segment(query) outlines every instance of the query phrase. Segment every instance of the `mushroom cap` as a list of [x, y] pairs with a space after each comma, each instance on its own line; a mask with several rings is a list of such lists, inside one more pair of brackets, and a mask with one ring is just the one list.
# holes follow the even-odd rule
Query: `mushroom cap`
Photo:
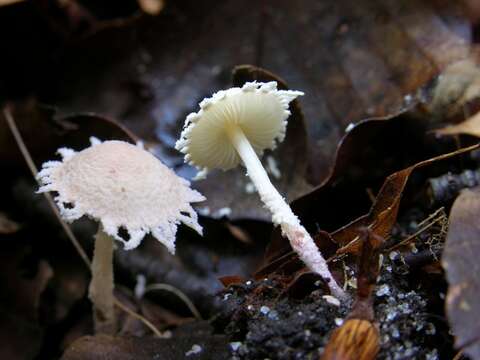
[[242, 130], [256, 152], [260, 157], [265, 149], [275, 149], [276, 143], [284, 140], [286, 129], [286, 120], [290, 114], [289, 103], [297, 97], [303, 95], [303, 91], [277, 90], [277, 82], [271, 82], [265, 83], [247, 82], [241, 88], [236, 87], [220, 91], [205, 99], [200, 104], [200, 110], [187, 116], [182, 134], [176, 145], [176, 149], [185, 154], [185, 161], [199, 169], [196, 179], [205, 177], [210, 169], [216, 168], [226, 170], [236, 167], [241, 160], [225, 131], [228, 127], [239, 126]]
[[[91, 146], [79, 152], [64, 147], [57, 152], [63, 157], [63, 161], [50, 161], [45, 163], [38, 175], [41, 186], [38, 192], [57, 191], [55, 199], [64, 220], [71, 222], [85, 215], [100, 222], [107, 234], [124, 243], [126, 250], [137, 247], [145, 235], [150, 232], [174, 254], [177, 225], [181, 222], [202, 234], [202, 229], [198, 222], [197, 215], [190, 203], [206, 200], [199, 192], [190, 189], [188, 181], [179, 177], [150, 153], [142, 148], [122, 141], [109, 141], [101, 142], [93, 137]], [[118, 234], [121, 227], [129, 233], [129, 239], [124, 239]]]

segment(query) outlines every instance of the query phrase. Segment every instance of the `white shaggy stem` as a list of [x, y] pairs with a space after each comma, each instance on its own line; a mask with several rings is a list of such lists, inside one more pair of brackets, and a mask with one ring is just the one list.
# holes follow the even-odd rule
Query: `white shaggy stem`
[[114, 308], [114, 304], [115, 300], [114, 296], [113, 255], [114, 248], [113, 239], [107, 234], [103, 230], [99, 225], [99, 229], [95, 237], [95, 244], [94, 253], [91, 266], [92, 276], [89, 288], [89, 297], [93, 304], [94, 319], [95, 329], [95, 333], [101, 333], [114, 335], [116, 331], [116, 322]]
[[331, 293], [338, 298], [345, 298], [345, 293], [338, 285], [332, 276], [325, 261], [318, 248], [309, 234], [301, 224], [298, 218], [272, 184], [256, 153], [240, 127], [238, 126], [229, 126], [226, 131], [232, 143], [242, 160], [247, 170], [248, 175], [257, 189], [262, 201], [272, 214], [273, 224], [280, 225], [283, 235], [287, 237], [293, 249], [304, 263], [313, 271], [317, 273], [328, 282]]

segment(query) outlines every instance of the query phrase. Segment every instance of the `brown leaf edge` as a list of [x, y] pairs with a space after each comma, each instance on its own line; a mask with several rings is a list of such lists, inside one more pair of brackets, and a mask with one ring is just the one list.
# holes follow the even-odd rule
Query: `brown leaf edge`
[[445, 270], [447, 281], [449, 285], [445, 304], [448, 320], [455, 337], [455, 346], [474, 359], [480, 359], [480, 304], [478, 300], [480, 293], [480, 264], [478, 260], [478, 254], [480, 250], [480, 228], [478, 224], [478, 219], [480, 211], [480, 187], [463, 190], [452, 206], [449, 219], [449, 227], [442, 259], [442, 265]]
[[[387, 177], [378, 194], [369, 212], [330, 234], [332, 239], [340, 246], [335, 255], [349, 253], [358, 254], [360, 249], [360, 242], [362, 229], [367, 228], [371, 230], [375, 235], [383, 238], [387, 238], [396, 220], [403, 191], [412, 172], [417, 169], [445, 159], [463, 154], [480, 148], [480, 144], [475, 145], [464, 148], [426, 160], [420, 162], [397, 172]], [[277, 273], [287, 266], [292, 266], [292, 262], [297, 263], [300, 261], [294, 252], [290, 252], [280, 257], [275, 259], [257, 271], [255, 275], [258, 278], [265, 277], [272, 273]], [[334, 260], [332, 256], [329, 261]]]

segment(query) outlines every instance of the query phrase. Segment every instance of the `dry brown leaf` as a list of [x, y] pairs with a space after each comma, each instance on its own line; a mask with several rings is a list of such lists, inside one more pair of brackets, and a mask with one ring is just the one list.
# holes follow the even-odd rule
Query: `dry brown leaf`
[[138, 3], [141, 9], [146, 13], [150, 15], [158, 15], [163, 9], [165, 5], [165, 1], [163, 0], [138, 0]]
[[[425, 130], [413, 128], [406, 114], [390, 118], [366, 120], [354, 128], [344, 137], [337, 150], [335, 166], [331, 170], [330, 176], [325, 182], [310, 193], [295, 201], [292, 205], [295, 212], [305, 224], [314, 224], [330, 231], [331, 236], [341, 248], [338, 253], [351, 252], [356, 253], [359, 248], [361, 227], [370, 228], [374, 234], [386, 239], [395, 223], [404, 189], [408, 182], [411, 173], [417, 169], [456, 155], [475, 150], [478, 145], [465, 148], [445, 154], [428, 158], [432, 153], [424, 144]], [[282, 268], [292, 269], [294, 253], [286, 253], [291, 249], [281, 235], [276, 232], [266, 254], [266, 265], [258, 272], [263, 275]], [[373, 205], [365, 194], [365, 189], [381, 179], [384, 179]], [[327, 227], [337, 223], [343, 219], [351, 222], [330, 230]], [[394, 170], [385, 180], [384, 173]], [[398, 168], [405, 163], [410, 164], [405, 169]], [[409, 146], [405, 146], [405, 138], [409, 138]], [[311, 225], [310, 230], [316, 231]]]
[[478, 259], [480, 251], [480, 228], [479, 224], [480, 204], [480, 188], [464, 190], [454, 202], [450, 215], [450, 223], [442, 260], [449, 286], [446, 302], [446, 308], [449, 322], [456, 339], [455, 343], [456, 347], [464, 349], [464, 353], [475, 359], [480, 359], [480, 263]]
[[197, 322], [179, 327], [170, 338], [163, 339], [146, 337], [141, 338], [137, 337], [114, 337], [103, 335], [91, 336], [87, 336], [80, 338], [71, 345], [62, 356], [62, 360], [150, 360], [154, 359], [171, 360], [183, 359], [214, 360], [220, 360], [227, 359], [229, 355], [227, 341], [226, 337], [222, 335], [212, 334], [211, 330], [207, 324], [203, 322]]
[[455, 125], [451, 125], [435, 131], [436, 134], [441, 136], [444, 135], [457, 135], [462, 134], [469, 135], [477, 137], [480, 137], [480, 111], [474, 115], [466, 120], [460, 123]]
[[24, 1], [25, 0], [0, 0], [0, 7], [3, 6], [9, 5], [17, 3]]
[[396, 221], [403, 192], [411, 174], [417, 169], [445, 159], [478, 149], [480, 145], [477, 144], [469, 147], [435, 157], [418, 163], [391, 175], [387, 178], [382, 186], [370, 211], [367, 215], [360, 217], [344, 227], [332, 233], [332, 236], [341, 247], [336, 254], [349, 253], [357, 253], [360, 248], [360, 235], [362, 231], [362, 227], [366, 227], [373, 231], [375, 235], [385, 239], [390, 235], [390, 232]]
[[471, 112], [477, 112], [480, 98], [480, 70], [478, 53], [474, 52], [468, 58], [453, 63], [446, 68], [437, 79], [431, 91], [431, 99], [426, 105], [429, 116], [433, 116], [433, 120], [457, 119], [458, 118], [463, 119]]
[[374, 360], [379, 350], [379, 333], [376, 327], [370, 321], [355, 319], [351, 319], [346, 321], [343, 325], [335, 330], [332, 334], [326, 346], [323, 354], [321, 360]]

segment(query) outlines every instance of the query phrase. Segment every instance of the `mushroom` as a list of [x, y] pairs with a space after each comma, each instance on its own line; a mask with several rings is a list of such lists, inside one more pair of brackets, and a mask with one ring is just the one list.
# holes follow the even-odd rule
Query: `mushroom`
[[277, 90], [277, 82], [260, 83], [247, 81], [243, 86], [220, 91], [200, 102], [200, 111], [188, 115], [180, 138], [176, 144], [176, 149], [185, 154], [185, 161], [199, 169], [196, 179], [204, 178], [211, 169], [217, 168], [225, 171], [235, 167], [242, 161], [247, 170], [247, 174], [255, 186], [265, 206], [272, 214], [273, 223], [280, 226], [283, 236], [287, 237], [293, 249], [307, 266], [326, 280], [332, 293], [341, 299], [346, 295], [338, 285], [329, 270], [325, 260], [311, 237], [284, 199], [272, 184], [259, 159], [265, 149], [274, 149], [277, 142], [283, 141], [286, 131], [286, 120], [290, 114], [289, 103], [299, 96], [304, 95], [301, 91]]
[[63, 157], [62, 161], [49, 161], [44, 163], [38, 177], [41, 184], [38, 192], [57, 192], [55, 200], [60, 210], [61, 215], [66, 221], [71, 222], [85, 215], [99, 222], [99, 227], [95, 239], [95, 248], [92, 263], [92, 277], [89, 289], [89, 296], [93, 304], [95, 325], [96, 332], [115, 333], [113, 262], [114, 239], [124, 243], [124, 249], [129, 250], [137, 247], [147, 233], [151, 234], [167, 247], [172, 254], [175, 252], [175, 237], [178, 223], [182, 222], [202, 235], [202, 229], [198, 222], [196, 213], [190, 203], [202, 201], [206, 198], [194, 190], [190, 189], [188, 181], [179, 177], [150, 153], [142, 148], [122, 141], [101, 141], [91, 137], [91, 146], [79, 152], [63, 147], [57, 151]]

